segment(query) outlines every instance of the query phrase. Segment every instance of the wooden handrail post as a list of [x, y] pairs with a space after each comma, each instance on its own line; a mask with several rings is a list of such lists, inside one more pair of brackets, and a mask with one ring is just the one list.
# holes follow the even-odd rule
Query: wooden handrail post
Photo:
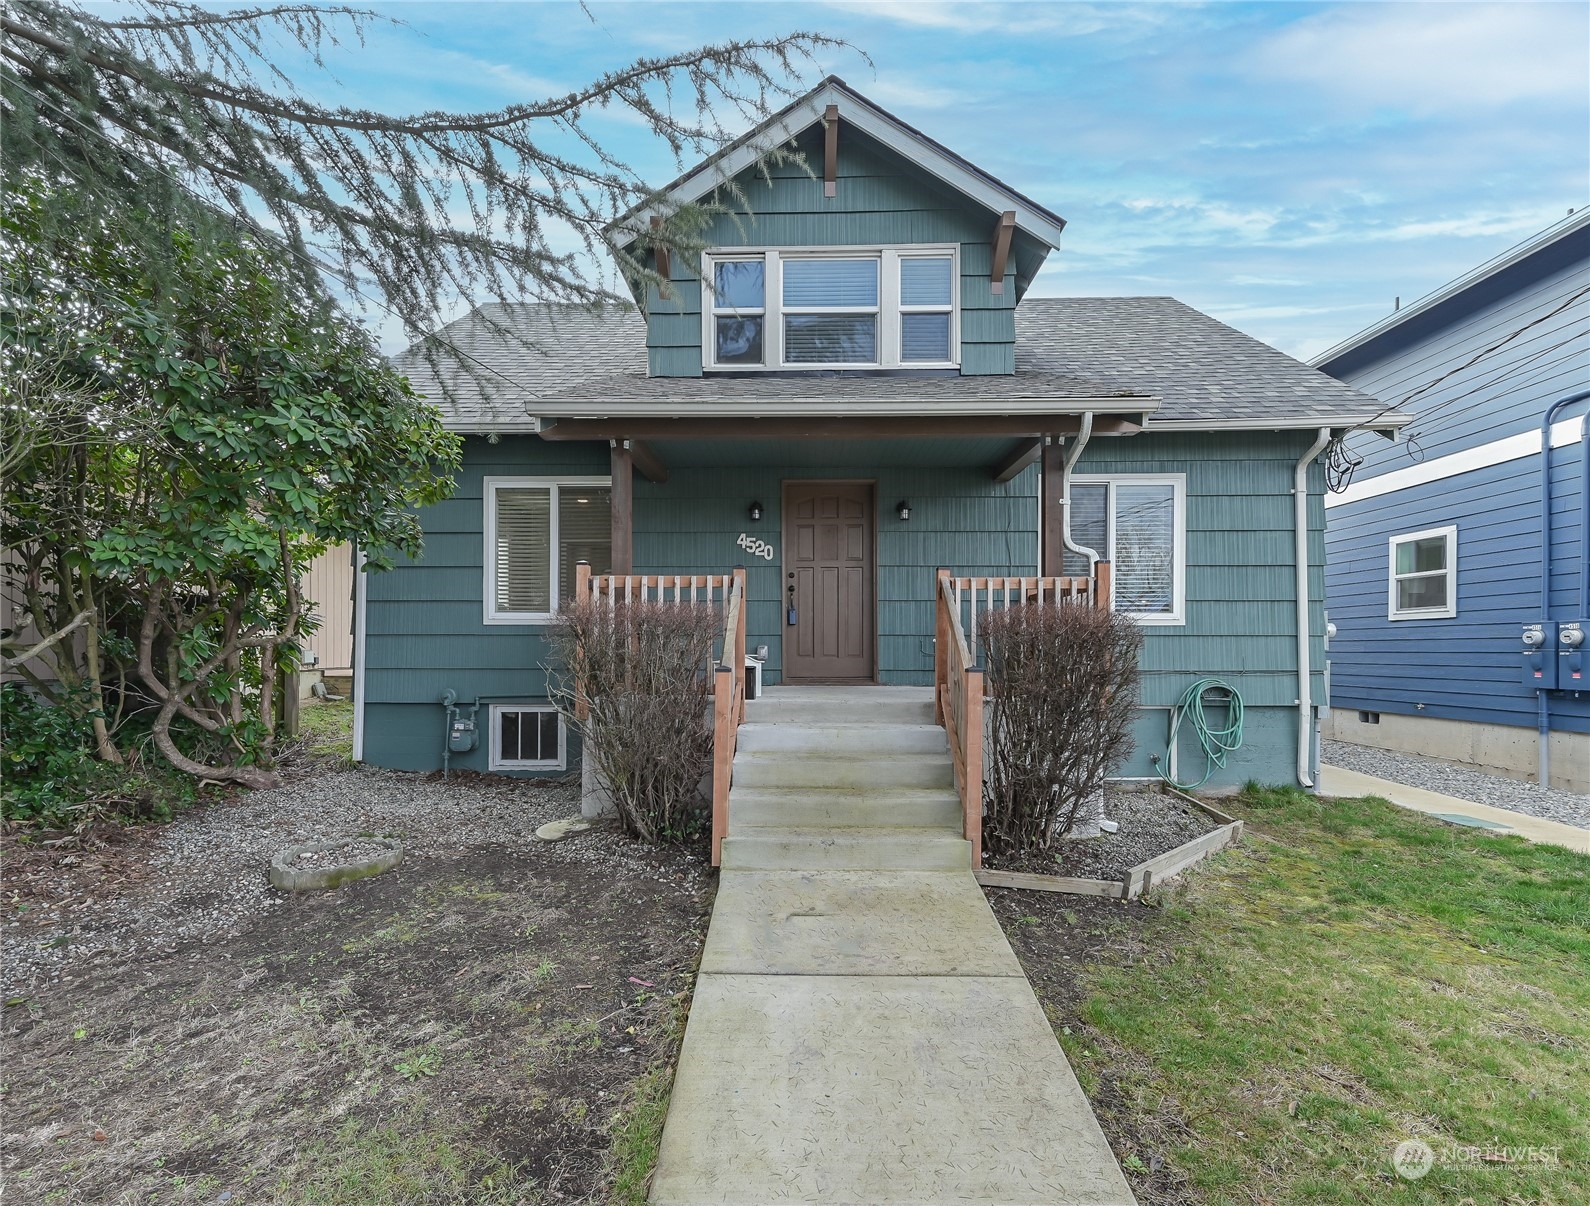
[[1101, 560], [1095, 563], [1094, 584], [1094, 598], [1093, 602], [1095, 606], [1108, 610], [1112, 604], [1112, 573], [1110, 560]]
[[962, 712], [964, 731], [960, 734], [964, 753], [965, 769], [964, 791], [965, 837], [971, 844], [971, 862], [974, 869], [982, 867], [982, 835], [984, 760], [984, 670], [970, 667], [963, 672], [965, 697]]
[[735, 706], [734, 691], [735, 674], [729, 667], [719, 664], [714, 677], [713, 712], [714, 722], [712, 788], [712, 833], [711, 864], [720, 867], [722, 842], [728, 831], [730, 776], [732, 772], [732, 741], [734, 730], [733, 710]]
[[943, 706], [943, 693], [948, 683], [948, 661], [950, 641], [953, 639], [944, 594], [945, 587], [950, 577], [950, 569], [940, 567], [936, 572], [933, 594], [935, 621], [934, 662], [934, 720], [942, 727], [946, 722]]
[[[575, 708], [576, 720], [583, 723], [589, 717], [589, 702], [585, 687], [585, 678], [583, 660], [576, 651], [576, 664], [573, 668], [575, 683]], [[575, 573], [575, 589], [573, 601], [577, 607], [590, 604], [590, 589], [591, 567], [587, 561], [581, 560], [576, 562]]]
[[746, 597], [747, 572], [743, 566], [736, 566], [733, 571], [734, 589], [739, 598], [738, 621], [736, 625], [733, 669], [737, 687], [738, 713], [735, 719], [737, 724], [745, 720], [745, 692], [742, 686], [746, 663], [746, 637], [748, 601]]

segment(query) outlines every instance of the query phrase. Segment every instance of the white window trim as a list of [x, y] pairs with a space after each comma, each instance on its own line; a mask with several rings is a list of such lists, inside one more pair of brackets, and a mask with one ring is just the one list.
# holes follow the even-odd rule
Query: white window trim
[[[819, 246], [720, 248], [704, 251], [701, 268], [702, 296], [701, 315], [703, 371], [709, 372], [782, 372], [884, 369], [958, 369], [961, 361], [961, 277], [958, 244], [913, 244], [909, 245]], [[866, 363], [785, 363], [783, 342], [782, 263], [784, 258], [846, 258], [877, 257], [881, 263], [878, 315], [878, 360]], [[901, 360], [900, 259], [944, 256], [951, 259], [950, 359], [937, 362]], [[764, 364], [715, 364], [715, 302], [713, 294], [714, 264], [719, 261], [747, 261], [764, 259], [764, 307], [745, 309], [744, 314], [764, 318], [763, 342]], [[793, 313], [872, 314], [870, 307], [799, 307]], [[943, 306], [911, 306], [906, 313], [943, 313]], [[723, 314], [736, 313], [732, 308], [724, 308]]]
[[[1073, 474], [1070, 481], [1074, 485], [1106, 485], [1111, 487], [1108, 509], [1110, 548], [1102, 551], [1114, 568], [1115, 510], [1114, 485], [1130, 485], [1169, 484], [1172, 488], [1173, 514], [1173, 611], [1169, 613], [1122, 612], [1146, 626], [1184, 626], [1186, 622], [1187, 544], [1187, 475], [1183, 473], [1163, 474]], [[1112, 591], [1111, 609], [1116, 610], [1117, 598]]]
[[500, 717], [503, 712], [522, 712], [545, 713], [558, 711], [554, 705], [533, 703], [495, 704], [490, 706], [489, 718], [490, 732], [488, 770], [565, 770], [567, 762], [567, 740], [566, 727], [563, 716], [558, 714], [557, 737], [557, 758], [550, 760], [507, 760], [502, 757]]
[[[1449, 619], [1457, 617], [1457, 572], [1458, 542], [1456, 524], [1394, 535], [1388, 539], [1388, 620], [1393, 621]], [[1423, 571], [1400, 575], [1396, 571], [1396, 551], [1399, 544], [1435, 537], [1444, 538], [1446, 553], [1446, 565], [1444, 571]], [[1447, 605], [1437, 608], [1399, 608], [1397, 588], [1400, 578], [1432, 576], [1438, 572], [1444, 572], [1447, 583]]]
[[[488, 477], [483, 480], [483, 625], [517, 625], [549, 622], [555, 617], [560, 597], [559, 532], [559, 491], [561, 487], [582, 488], [611, 488], [611, 476], [562, 476], [558, 477]], [[496, 607], [496, 559], [495, 555], [497, 520], [496, 494], [498, 490], [519, 488], [550, 489], [550, 525], [549, 542], [551, 564], [549, 568], [549, 597], [552, 610], [544, 612], [523, 612], [499, 611]]]

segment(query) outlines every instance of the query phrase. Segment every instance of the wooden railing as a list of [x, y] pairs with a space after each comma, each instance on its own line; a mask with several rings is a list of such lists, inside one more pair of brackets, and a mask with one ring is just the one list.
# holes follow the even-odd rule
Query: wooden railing
[[[738, 567], [728, 574], [682, 574], [636, 575], [593, 574], [585, 562], [576, 565], [575, 598], [615, 607], [619, 602], [714, 605], [723, 607], [724, 624], [712, 673], [712, 865], [720, 865], [722, 840], [728, 833], [728, 799], [739, 726], [745, 720], [744, 677], [746, 641], [745, 569]], [[583, 691], [577, 698], [577, 714], [584, 718], [585, 706]]]
[[737, 731], [745, 716], [744, 686], [746, 634], [745, 571], [738, 567], [733, 574], [727, 603], [721, 656], [714, 675], [713, 714], [712, 829], [711, 863], [720, 866], [722, 841], [728, 834], [730, 785], [737, 743]]
[[946, 729], [963, 810], [963, 835], [972, 846], [972, 867], [982, 867], [981, 835], [983, 806], [985, 681], [983, 670], [976, 665], [979, 615], [1021, 604], [1111, 606], [1110, 562], [1098, 561], [1092, 576], [954, 577], [948, 569], [937, 570], [934, 692], [936, 721]]

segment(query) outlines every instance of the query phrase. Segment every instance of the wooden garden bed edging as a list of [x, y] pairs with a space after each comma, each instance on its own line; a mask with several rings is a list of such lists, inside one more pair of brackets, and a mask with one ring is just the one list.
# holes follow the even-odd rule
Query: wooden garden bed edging
[[1169, 879], [1211, 854], [1236, 844], [1241, 840], [1245, 823], [1176, 789], [1161, 786], [1161, 793], [1182, 801], [1221, 823], [1220, 827], [1129, 869], [1120, 881], [1040, 875], [977, 868], [973, 876], [981, 886], [1045, 891], [1129, 900], [1137, 899], [1154, 884]]

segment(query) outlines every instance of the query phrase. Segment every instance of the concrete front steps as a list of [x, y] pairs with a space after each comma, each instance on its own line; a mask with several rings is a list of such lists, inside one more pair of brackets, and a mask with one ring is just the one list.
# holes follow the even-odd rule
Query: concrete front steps
[[729, 808], [729, 829], [722, 852], [724, 870], [964, 870], [970, 867], [970, 845], [961, 838], [961, 811], [944, 731], [932, 722], [931, 692], [923, 688], [809, 688], [775, 688], [747, 706], [747, 717], [739, 732]]

